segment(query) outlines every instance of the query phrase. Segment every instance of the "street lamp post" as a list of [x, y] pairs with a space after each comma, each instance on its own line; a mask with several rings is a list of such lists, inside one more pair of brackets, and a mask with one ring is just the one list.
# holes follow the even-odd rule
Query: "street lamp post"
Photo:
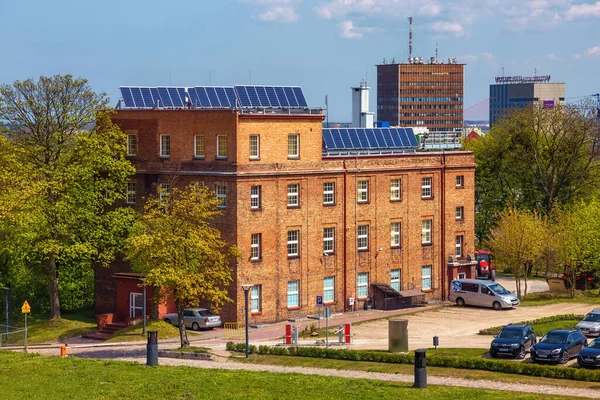
[[[10, 288], [4, 287], [0, 287], [0, 290], [4, 290], [5, 292], [5, 308], [6, 328], [5, 326], [6, 332], [6, 341], [8, 341], [9, 329], [9, 296]], [[1, 345], [1, 341], [0, 339], [0, 343]]]
[[249, 356], [249, 323], [248, 319], [249, 319], [248, 311], [249, 307], [248, 300], [249, 291], [252, 287], [254, 285], [250, 284], [242, 284], [241, 286], [244, 291], [245, 301], [245, 337], [246, 341], [245, 352], [245, 357], [248, 358]]

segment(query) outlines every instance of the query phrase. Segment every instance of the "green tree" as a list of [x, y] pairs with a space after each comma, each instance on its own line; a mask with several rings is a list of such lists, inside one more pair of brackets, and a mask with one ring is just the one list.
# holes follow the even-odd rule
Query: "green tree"
[[167, 198], [164, 192], [162, 198], [149, 198], [145, 205], [143, 214], [136, 223], [127, 241], [125, 253], [134, 270], [145, 275], [145, 285], [161, 289], [163, 298], [171, 295], [176, 303], [180, 335], [181, 347], [190, 346], [183, 322], [183, 312], [186, 307], [197, 306], [201, 300], [212, 304], [213, 309], [217, 310], [228, 300], [226, 287], [232, 281], [230, 263], [239, 255], [235, 246], [229, 247], [225, 241], [221, 239], [221, 233], [210, 224], [221, 213], [217, 208], [216, 197], [207, 188], [196, 184], [188, 186], [182, 190], [173, 189]]
[[[114, 208], [115, 201], [123, 198], [127, 181], [135, 171], [126, 157], [125, 135], [111, 121], [108, 113], [103, 111], [108, 103], [107, 96], [93, 92], [85, 79], [75, 79], [70, 75], [49, 77], [40, 77], [38, 81], [28, 80], [0, 86], [0, 118], [8, 121], [7, 139], [28, 172], [28, 182], [36, 185], [36, 194], [27, 197], [11, 230], [13, 252], [22, 251], [35, 264], [42, 264], [38, 271], [43, 272], [48, 283], [50, 318], [60, 318], [59, 273], [68, 268], [86, 268], [89, 272], [94, 264], [108, 265], [121, 246], [129, 228], [133, 222], [133, 212], [128, 208]], [[65, 273], [61, 280], [78, 274]]]

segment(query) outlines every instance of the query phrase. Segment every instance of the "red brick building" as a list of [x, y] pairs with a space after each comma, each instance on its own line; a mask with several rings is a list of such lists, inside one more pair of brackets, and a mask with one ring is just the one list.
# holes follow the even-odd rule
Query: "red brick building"
[[[141, 209], [144, 196], [156, 192], [159, 185], [181, 186], [196, 182], [209, 186], [220, 200], [224, 215], [216, 222], [227, 242], [238, 246], [243, 256], [232, 267], [233, 283], [229, 289], [233, 301], [220, 312], [224, 321], [242, 321], [244, 317], [244, 294], [240, 284], [254, 284], [250, 297], [252, 323], [280, 321], [317, 312], [316, 295], [323, 296], [326, 305], [339, 312], [363, 306], [365, 300], [374, 296], [375, 284], [389, 285], [398, 291], [411, 290], [422, 291], [426, 299], [442, 299], [447, 295], [450, 280], [462, 270], [447, 266], [452, 255], [454, 262], [466, 261], [466, 255], [474, 251], [474, 158], [471, 152], [418, 152], [414, 149], [397, 153], [393, 151], [343, 152], [328, 152], [323, 140], [322, 113], [308, 108], [264, 111], [240, 107], [228, 109], [184, 108], [120, 109], [112, 118], [128, 136], [128, 154], [138, 171], [128, 187], [128, 204]], [[97, 273], [96, 304], [98, 313], [112, 312], [117, 308], [114, 273], [128, 271], [124, 263]]]

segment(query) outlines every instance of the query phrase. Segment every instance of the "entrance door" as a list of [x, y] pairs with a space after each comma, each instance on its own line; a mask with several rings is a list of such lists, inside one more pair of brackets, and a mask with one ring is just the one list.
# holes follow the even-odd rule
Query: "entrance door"
[[130, 318], [141, 317], [143, 316], [143, 294], [139, 293], [130, 293]]

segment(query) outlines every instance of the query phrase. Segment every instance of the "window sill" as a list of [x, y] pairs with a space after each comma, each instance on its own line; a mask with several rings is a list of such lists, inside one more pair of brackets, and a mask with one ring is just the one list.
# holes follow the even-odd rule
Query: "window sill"
[[456, 218], [455, 221], [458, 222], [463, 223], [465, 221], [464, 218]]
[[393, 245], [395, 246], [390, 246], [390, 249], [393, 250], [400, 250], [402, 247], [399, 245]]
[[195, 155], [194, 157], [193, 155], [193, 160], [201, 160], [205, 159], [205, 156], [203, 156]]
[[169, 159], [170, 157], [170, 155], [161, 155], [160, 154], [159, 159]]
[[289, 205], [288, 204], [287, 209], [299, 209], [301, 208], [300, 205]]
[[335, 254], [335, 252], [334, 251], [330, 251], [326, 252], [324, 250], [323, 255], [324, 257], [328, 257], [336, 255]]
[[251, 208], [251, 211], [256, 212], [262, 212], [262, 208]]
[[136, 154], [127, 154], [126, 157], [135, 157], [138, 155]]
[[216, 155], [215, 160], [227, 160], [228, 157], [226, 156], [217, 156]]
[[402, 198], [398, 199], [390, 199], [390, 202], [395, 203], [402, 202]]
[[288, 260], [293, 260], [298, 259], [301, 257], [298, 255], [288, 255]]
[[299, 160], [300, 158], [300, 156], [292, 156], [288, 155], [288, 160]]
[[421, 199], [426, 201], [427, 200], [434, 200], [434, 196], [429, 196], [427, 197], [421, 197]]
[[330, 302], [326, 302], [322, 303], [325, 305], [323, 306], [329, 306], [336, 305], [336, 301], [328, 301]]
[[260, 161], [260, 157], [249, 157], [249, 161]]
[[250, 262], [254, 264], [258, 264], [263, 262], [262, 258], [257, 258], [259, 259], [250, 259]]
[[251, 314], [251, 316], [260, 316], [262, 315], [262, 311], [252, 311]]
[[358, 297], [357, 300], [360, 301], [365, 301], [369, 299], [369, 296], [365, 296], [363, 297]]
[[433, 289], [422, 289], [420, 290], [424, 293], [432, 293], [433, 291]]
[[225, 206], [218, 206], [216, 207], [220, 210], [224, 210], [228, 208]]
[[367, 249], [358, 249], [358, 252], [369, 252], [369, 251], [368, 247]]
[[293, 311], [300, 310], [301, 308], [300, 306], [296, 306], [290, 307], [288, 305], [288, 311]]
[[422, 247], [429, 247], [433, 246], [433, 243], [429, 242], [430, 243], [422, 243]]
[[455, 186], [456, 189], [465, 189], [465, 186], [463, 185], [461, 186]]
[[323, 203], [323, 206], [326, 207], [333, 207], [337, 204], [335, 203]]
[[365, 201], [357, 201], [357, 204], [368, 204], [371, 202], [367, 200], [363, 200]]

